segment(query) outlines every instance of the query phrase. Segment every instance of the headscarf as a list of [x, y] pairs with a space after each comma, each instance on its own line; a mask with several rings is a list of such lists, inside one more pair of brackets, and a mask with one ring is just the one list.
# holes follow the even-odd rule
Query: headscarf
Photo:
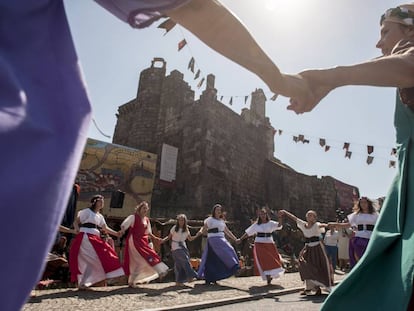
[[397, 7], [388, 9], [381, 17], [380, 21], [380, 25], [382, 25], [385, 21], [390, 22], [398, 23], [403, 25], [410, 26], [414, 25], [414, 3], [412, 4], [405, 4], [398, 6]]

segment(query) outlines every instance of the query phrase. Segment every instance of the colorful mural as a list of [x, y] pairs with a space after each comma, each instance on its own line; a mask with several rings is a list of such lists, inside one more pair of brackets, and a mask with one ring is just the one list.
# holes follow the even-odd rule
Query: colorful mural
[[[116, 218], [121, 218], [125, 217], [133, 212], [135, 207], [140, 201], [145, 200], [151, 202], [152, 191], [154, 183], [157, 159], [156, 155], [151, 153], [119, 145], [104, 142], [92, 139], [88, 139], [83, 155], [77, 176], [76, 183], [80, 185], [81, 190], [77, 206], [78, 210], [89, 206], [89, 200], [95, 194], [100, 194], [105, 196], [105, 206], [102, 213], [107, 217]], [[120, 206], [114, 203], [114, 192], [121, 192], [123, 194], [123, 202]]]

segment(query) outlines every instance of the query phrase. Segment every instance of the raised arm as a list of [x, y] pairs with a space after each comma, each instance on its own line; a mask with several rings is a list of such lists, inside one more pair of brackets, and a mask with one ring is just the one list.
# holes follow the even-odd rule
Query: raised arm
[[293, 214], [285, 210], [281, 210], [279, 213], [282, 215], [285, 215], [296, 222], [297, 222], [299, 218], [297, 217]]
[[299, 73], [307, 82], [312, 92], [303, 97], [299, 94], [291, 98], [290, 104], [287, 108], [297, 113], [309, 112], [325, 97], [334, 89], [342, 86], [353, 85], [359, 85], [387, 87], [409, 88], [414, 87], [414, 48], [412, 47], [399, 52], [357, 64], [348, 66], [339, 66], [334, 68], [318, 70], [309, 70]]
[[334, 222], [330, 222], [329, 221], [328, 226], [336, 226], [338, 228], [344, 229], [352, 227], [350, 226], [352, 225], [348, 222], [342, 223]]
[[236, 16], [217, 0], [193, 0], [187, 4], [176, 9], [165, 12], [170, 18], [190, 31], [211, 48], [226, 57], [252, 72], [262, 79], [268, 86], [272, 92], [286, 96], [291, 96], [296, 93], [306, 92], [307, 86], [300, 76], [282, 75], [277, 67], [261, 48], [244, 25]]

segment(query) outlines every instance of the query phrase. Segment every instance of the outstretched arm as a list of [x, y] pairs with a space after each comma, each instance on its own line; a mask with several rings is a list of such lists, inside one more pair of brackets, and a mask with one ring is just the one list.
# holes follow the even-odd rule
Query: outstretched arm
[[414, 87], [414, 46], [398, 53], [367, 61], [362, 63], [349, 66], [341, 66], [333, 68], [320, 70], [309, 70], [299, 73], [307, 82], [312, 91], [303, 97], [299, 93], [290, 99], [290, 104], [287, 108], [297, 113], [302, 113], [311, 111], [315, 106], [335, 88], [348, 85], [359, 85], [387, 87], [409, 88]]
[[208, 46], [238, 64], [254, 73], [266, 83], [272, 92], [286, 96], [291, 96], [305, 91], [307, 87], [301, 77], [281, 74], [278, 68], [266, 54], [252, 36], [248, 30], [238, 18], [217, 0], [193, 0], [187, 4], [173, 10], [165, 12], [170, 18], [190, 31]]
[[296, 220], [300, 219], [291, 213], [285, 210], [281, 210], [281, 211], [278, 212], [282, 215], [285, 215], [290, 218], [296, 222], [298, 221]]
[[236, 240], [237, 245], [238, 244], [242, 242], [241, 241], [248, 237], [248, 234], [246, 233], [244, 233], [241, 237]]
[[110, 226], [104, 225], [102, 228], [104, 232], [112, 235], [116, 237], [120, 237], [121, 235], [119, 231], [116, 231], [109, 227]]
[[329, 221], [328, 226], [334, 227], [335, 226], [339, 228], [350, 228], [351, 226], [351, 224], [347, 222], [343, 223], [334, 222], [330, 222]]
[[230, 229], [228, 229], [227, 225], [224, 229], [224, 233], [228, 236], [234, 241], [232, 242], [236, 242], [237, 241], [237, 237], [232, 233]]
[[194, 235], [194, 239], [197, 238], [202, 235], [206, 232], [207, 232], [207, 226], [204, 224], [199, 230], [195, 236]]

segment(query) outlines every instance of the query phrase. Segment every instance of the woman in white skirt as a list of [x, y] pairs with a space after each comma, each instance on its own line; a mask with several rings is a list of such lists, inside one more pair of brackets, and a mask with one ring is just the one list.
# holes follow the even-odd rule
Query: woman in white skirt
[[147, 283], [160, 277], [164, 277], [168, 271], [168, 266], [161, 261], [160, 257], [151, 246], [149, 242], [149, 238], [160, 241], [163, 240], [152, 233], [150, 220], [147, 216], [149, 209], [148, 203], [144, 201], [137, 205], [134, 215], [130, 215], [122, 222], [120, 234], [124, 234], [128, 228], [129, 232], [126, 241], [123, 266], [126, 274], [128, 277], [128, 285], [135, 288], [138, 284]]
[[114, 249], [105, 241], [101, 237], [101, 230], [114, 236], [118, 237], [119, 233], [107, 226], [104, 217], [100, 212], [104, 205], [104, 197], [100, 195], [96, 195], [92, 197], [90, 207], [79, 211], [77, 218], [74, 223], [75, 231], [79, 232], [72, 243], [70, 250], [69, 264], [71, 273], [71, 282], [78, 282], [78, 288], [83, 291], [93, 285], [106, 285], [104, 280], [117, 277], [124, 275], [119, 259]]

